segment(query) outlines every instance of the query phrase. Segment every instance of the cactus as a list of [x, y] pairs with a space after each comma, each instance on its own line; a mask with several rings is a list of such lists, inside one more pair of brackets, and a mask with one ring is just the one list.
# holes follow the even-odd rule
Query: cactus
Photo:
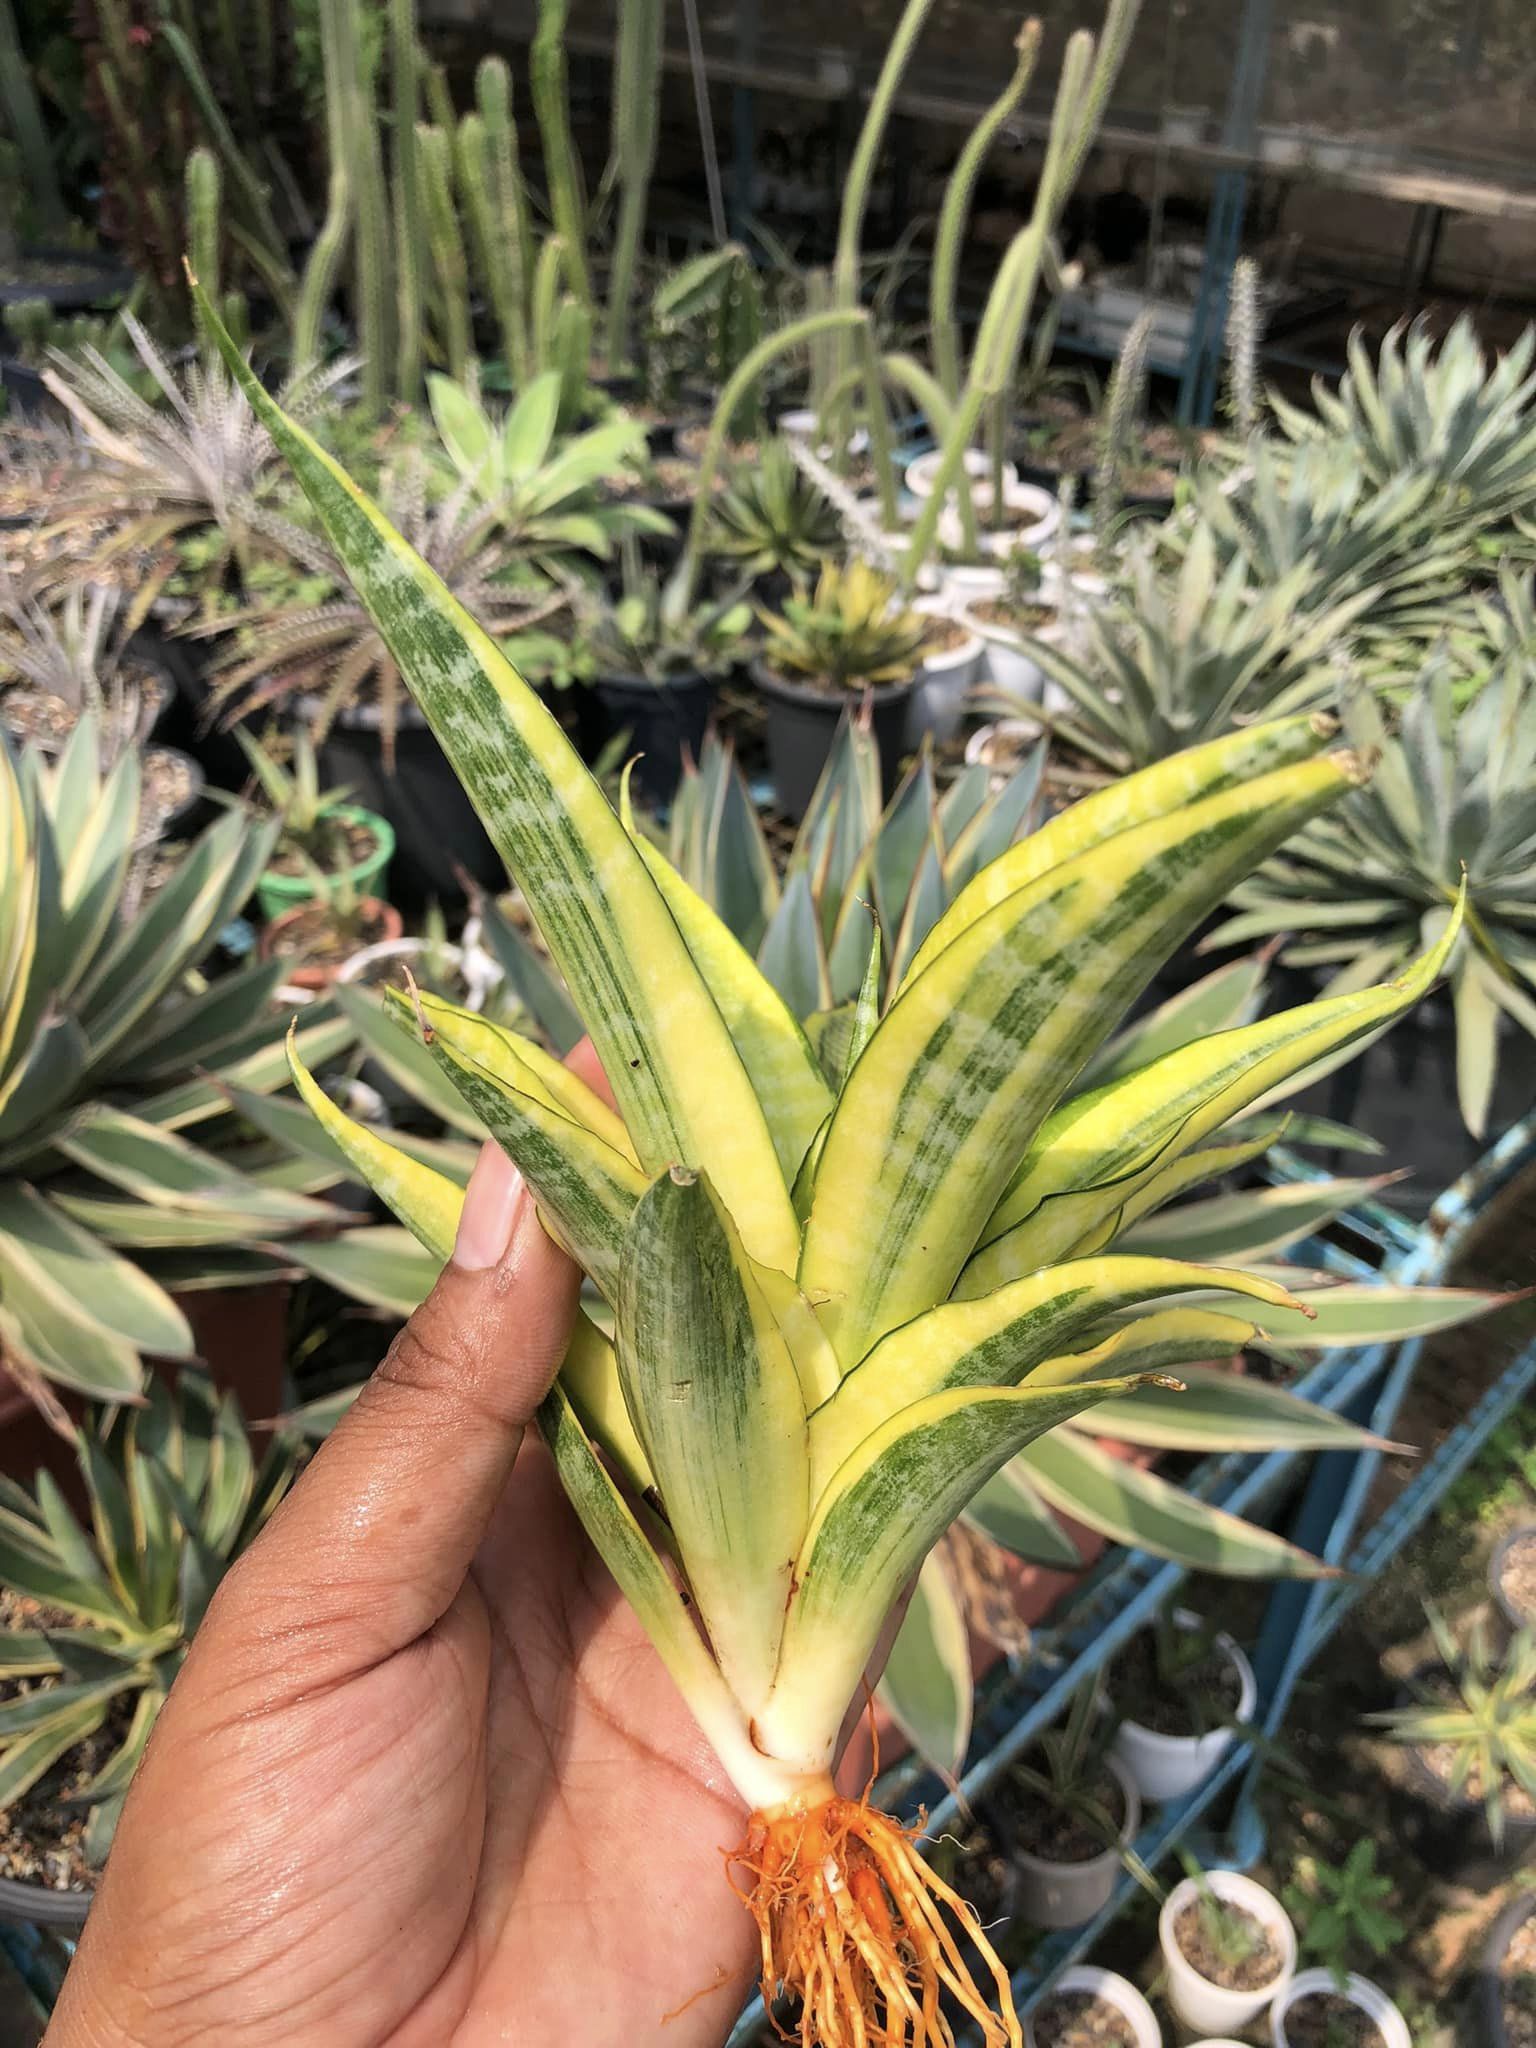
[[1234, 430], [1245, 440], [1251, 437], [1259, 425], [1258, 349], [1262, 333], [1262, 312], [1258, 293], [1259, 271], [1253, 257], [1239, 256], [1231, 275], [1225, 336], [1227, 374], [1224, 407]]
[[246, 156], [220, 105], [196, 49], [182, 29], [172, 22], [161, 22], [158, 34], [177, 62], [203, 124], [235, 191], [239, 192], [256, 235], [272, 265], [291, 282], [286, 240], [272, 211], [268, 189]]
[[11, 0], [0, 0], [0, 113], [14, 142], [20, 173], [31, 196], [39, 226], [47, 233], [62, 234], [67, 219], [31, 70], [23, 53]]
[[540, 134], [551, 212], [557, 234], [565, 245], [567, 268], [574, 294], [590, 309], [592, 292], [585, 251], [586, 227], [580, 168], [570, 130], [565, 52], [568, 0], [539, 0], [538, 19], [530, 50], [530, 85]]
[[417, 155], [418, 59], [414, 0], [390, 0], [390, 27], [394, 122], [393, 199], [396, 265], [397, 387], [400, 398], [414, 401], [422, 384], [425, 269], [423, 203]]
[[1151, 307], [1144, 309], [1128, 327], [1106, 391], [1098, 427], [1094, 501], [1094, 515], [1100, 551], [1107, 561], [1110, 554], [1110, 531], [1121, 502], [1126, 458], [1140, 419], [1148, 379], [1148, 352], [1155, 316]]
[[477, 111], [462, 116], [457, 133], [456, 162], [459, 192], [469, 224], [480, 278], [496, 315], [504, 355], [514, 387], [521, 389], [529, 376], [529, 345], [523, 301], [521, 256], [512, 236], [508, 211], [497, 195], [501, 183], [484, 121]]
[[[200, 145], [188, 157], [185, 169], [185, 199], [190, 257], [193, 272], [216, 305], [222, 297], [220, 284], [221, 178], [217, 159], [209, 149]], [[204, 362], [210, 365], [218, 352], [209, 332], [205, 331], [194, 307], [194, 321], [198, 328]]]
[[341, 90], [334, 85], [339, 76], [340, 56], [336, 33], [336, 9], [321, 0], [319, 22], [326, 89], [325, 106], [329, 170], [326, 214], [303, 274], [293, 327], [291, 354], [294, 371], [301, 372], [317, 364], [321, 354], [321, 331], [351, 227], [353, 192]]
[[484, 59], [476, 72], [477, 108], [485, 127], [490, 188], [504, 225], [514, 238], [517, 269], [513, 273], [525, 324], [536, 254], [530, 220], [528, 197], [520, 166], [520, 142], [513, 111], [511, 74], [504, 60], [493, 55]]
[[438, 288], [444, 350], [450, 377], [460, 383], [467, 374], [471, 353], [467, 263], [455, 205], [449, 137], [442, 128], [421, 122], [416, 133], [429, 245]]
[[[619, 373], [629, 361], [632, 308], [636, 264], [643, 231], [657, 138], [663, 0], [619, 0], [618, 35], [612, 103], [612, 156], [618, 167], [620, 193], [608, 287], [606, 352], [609, 374]], [[759, 304], [758, 335], [762, 326]]]
[[388, 394], [392, 331], [391, 252], [387, 198], [376, 108], [363, 69], [360, 0], [320, 0], [321, 8], [334, 10], [332, 45], [338, 61], [335, 74], [327, 72], [327, 98], [335, 90], [339, 96], [344, 150], [350, 166], [355, 210], [355, 320], [362, 356], [362, 402], [366, 414], [377, 416]]
[[[26, 299], [11, 302], [4, 310], [4, 322], [12, 351], [24, 362], [39, 366], [46, 362], [50, 346], [58, 344], [58, 326], [52, 306], [44, 299]], [[6, 176], [5, 157], [10, 145], [0, 144], [0, 181]]]

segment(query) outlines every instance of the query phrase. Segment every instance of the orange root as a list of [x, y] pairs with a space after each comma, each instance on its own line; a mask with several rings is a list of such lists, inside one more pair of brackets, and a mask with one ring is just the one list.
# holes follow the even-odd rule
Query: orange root
[[[953, 2022], [965, 2019], [979, 2026], [986, 2048], [1023, 2048], [1006, 1972], [985, 1937], [972, 1907], [930, 1870], [914, 1847], [915, 1834], [867, 1803], [835, 1797], [820, 1804], [753, 1815], [745, 1848], [731, 1861], [751, 1875], [751, 1889], [738, 1887], [759, 1928], [762, 1948], [762, 1990], [768, 2007], [780, 1993], [801, 2001], [797, 2030], [780, 2035], [804, 2048], [954, 2048]], [[998, 2010], [975, 1985], [961, 1948], [967, 1940], [992, 1981]]]

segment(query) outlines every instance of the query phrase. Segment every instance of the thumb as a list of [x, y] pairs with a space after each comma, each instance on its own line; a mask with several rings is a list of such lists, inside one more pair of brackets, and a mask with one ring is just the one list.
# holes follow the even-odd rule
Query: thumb
[[506, 1484], [527, 1426], [553, 1380], [572, 1329], [580, 1278], [576, 1265], [546, 1236], [521, 1176], [498, 1145], [486, 1142], [468, 1185], [452, 1260], [256, 1544], [230, 1575], [218, 1605], [281, 1600], [285, 1611], [302, 1616], [308, 1654], [301, 1680], [307, 1688], [383, 1660], [429, 1629], [453, 1602]]

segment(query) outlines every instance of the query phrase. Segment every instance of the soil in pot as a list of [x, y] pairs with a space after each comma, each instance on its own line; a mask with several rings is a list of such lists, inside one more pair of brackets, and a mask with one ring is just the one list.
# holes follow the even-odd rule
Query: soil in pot
[[1314, 1992], [1297, 1999], [1285, 2012], [1284, 2025], [1288, 2048], [1387, 2048], [1380, 2026], [1347, 1996], [1332, 1992]]
[[1032, 1788], [1005, 1777], [996, 1792], [999, 1814], [1006, 1817], [1008, 1835], [1016, 1849], [1053, 1863], [1071, 1864], [1088, 1862], [1116, 1844], [1123, 1830], [1126, 1817], [1124, 1792], [1117, 1777], [1105, 1766], [1084, 1789], [1085, 1795], [1107, 1814], [1114, 1830], [1109, 1839], [1091, 1817], [1041, 1796]]
[[1536, 1531], [1511, 1543], [1503, 1555], [1499, 1576], [1499, 1591], [1504, 1601], [1522, 1623], [1536, 1623]]
[[1035, 635], [1056, 621], [1058, 614], [1056, 607], [1043, 603], [1020, 607], [1000, 597], [973, 601], [968, 608], [971, 617], [980, 623], [1022, 636]]
[[1229, 1899], [1219, 1901], [1222, 1921], [1241, 1936], [1241, 1954], [1235, 1941], [1225, 1953], [1212, 1937], [1202, 1900], [1195, 1899], [1179, 1914], [1174, 1931], [1181, 1953], [1204, 1980], [1220, 1988], [1238, 1992], [1255, 1992], [1274, 1982], [1285, 1962], [1284, 1952], [1271, 1932], [1260, 1919]]
[[372, 826], [363, 821], [332, 816], [323, 821], [314, 843], [306, 848], [287, 840], [280, 841], [269, 867], [271, 872], [296, 878], [307, 875], [310, 863], [316, 864], [328, 875], [345, 873], [365, 864], [377, 850], [378, 838]]
[[1096, 1993], [1079, 1990], [1058, 1991], [1042, 2001], [1030, 2016], [1030, 2027], [1038, 2048], [1138, 2048], [1138, 2039], [1132, 2022], [1120, 2009]]
[[[103, 1767], [126, 1732], [132, 1709], [127, 1703], [96, 1734], [75, 1745], [23, 1795], [0, 1813], [0, 1878], [41, 1886], [57, 1892], [90, 1892], [97, 1874], [84, 1854], [88, 1807], [68, 1805]], [[74, 1627], [78, 1618], [5, 1589], [0, 1589], [0, 1632]], [[51, 1677], [0, 1680], [0, 1705], [56, 1684]]]
[[1536, 1914], [1531, 1914], [1518, 1926], [1504, 1954], [1499, 1973], [1503, 2023], [1509, 2048], [1536, 2048]]
[[292, 959], [312, 968], [336, 968], [361, 949], [398, 935], [398, 921], [388, 905], [371, 899], [360, 904], [355, 918], [340, 920], [330, 902], [317, 898], [286, 915], [268, 930], [265, 949], [270, 957]]
[[1160, 1675], [1153, 1638], [1145, 1632], [1133, 1638], [1118, 1659], [1110, 1683], [1111, 1696], [1120, 1715], [1155, 1733], [1172, 1737], [1200, 1736], [1233, 1723], [1242, 1699], [1242, 1677], [1229, 1658], [1214, 1645], [1206, 1657], [1180, 1674], [1176, 1681], [1167, 1681]]

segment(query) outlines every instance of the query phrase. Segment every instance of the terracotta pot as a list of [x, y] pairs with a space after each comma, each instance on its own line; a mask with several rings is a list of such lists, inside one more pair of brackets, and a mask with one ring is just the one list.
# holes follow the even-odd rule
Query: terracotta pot
[[[296, 959], [287, 973], [287, 981], [292, 987], [319, 992], [329, 988], [340, 976], [346, 964], [344, 960], [331, 964], [306, 964]], [[373, 943], [386, 943], [400, 938], [403, 933], [403, 922], [400, 912], [391, 905], [374, 898], [363, 898], [359, 906], [360, 911], [374, 914], [379, 927]], [[260, 950], [264, 959], [277, 957], [277, 941], [284, 932], [305, 915], [309, 905], [300, 905], [277, 918], [265, 927], [261, 935]]]

